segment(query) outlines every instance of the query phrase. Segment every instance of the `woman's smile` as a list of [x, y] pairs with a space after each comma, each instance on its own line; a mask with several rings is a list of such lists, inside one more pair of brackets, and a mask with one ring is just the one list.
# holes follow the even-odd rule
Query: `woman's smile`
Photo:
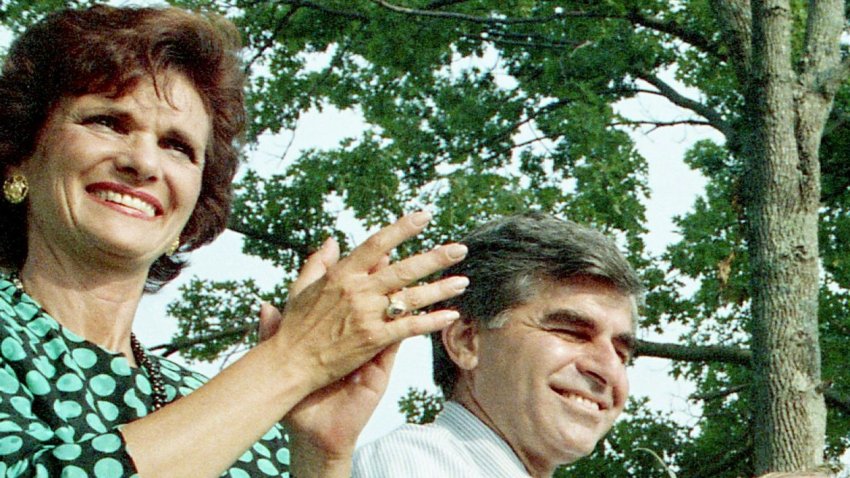
[[92, 94], [62, 99], [51, 113], [41, 134], [42, 140], [33, 156], [26, 161], [22, 168], [30, 183], [30, 200], [33, 206], [29, 232], [30, 250], [36, 253], [47, 250], [79, 260], [89, 260], [107, 251], [120, 257], [134, 257], [141, 270], [160, 257], [180, 234], [194, 209], [200, 192], [204, 166], [203, 157], [210, 130], [210, 120], [201, 98], [190, 82], [181, 73], [171, 72], [158, 78], [158, 90], [150, 80], [142, 80], [124, 95], [116, 98], [106, 94]]
[[140, 217], [146, 219], [152, 219], [156, 216], [160, 216], [163, 212], [163, 208], [159, 200], [155, 197], [142, 191], [137, 191], [118, 183], [99, 182], [86, 187], [87, 191], [98, 200], [108, 206], [120, 212], [136, 217]]

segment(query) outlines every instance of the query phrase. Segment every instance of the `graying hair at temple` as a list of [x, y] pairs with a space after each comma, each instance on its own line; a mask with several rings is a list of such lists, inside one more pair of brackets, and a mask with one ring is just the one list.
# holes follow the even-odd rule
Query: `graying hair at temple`
[[[463, 275], [469, 277], [470, 284], [465, 293], [438, 305], [457, 310], [463, 320], [478, 320], [484, 327], [495, 328], [502, 326], [508, 318], [505, 312], [533, 298], [538, 281], [562, 281], [579, 276], [590, 276], [610, 283], [625, 295], [634, 296], [636, 305], [642, 299], [643, 288], [637, 275], [618, 249], [613, 240], [590, 228], [542, 213], [527, 213], [500, 218], [483, 225], [461, 240], [470, 249], [465, 260], [444, 271], [443, 276]], [[434, 379], [446, 397], [451, 396], [459, 372], [443, 347], [440, 332], [431, 336], [434, 349]]]

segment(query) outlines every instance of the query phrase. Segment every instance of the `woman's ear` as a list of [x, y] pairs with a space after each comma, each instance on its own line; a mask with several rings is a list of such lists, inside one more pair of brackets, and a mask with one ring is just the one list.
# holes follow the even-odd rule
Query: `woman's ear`
[[452, 361], [462, 370], [472, 370], [477, 366], [478, 360], [478, 335], [479, 325], [477, 320], [460, 319], [453, 322], [447, 327], [442, 330], [442, 339], [444, 347]]

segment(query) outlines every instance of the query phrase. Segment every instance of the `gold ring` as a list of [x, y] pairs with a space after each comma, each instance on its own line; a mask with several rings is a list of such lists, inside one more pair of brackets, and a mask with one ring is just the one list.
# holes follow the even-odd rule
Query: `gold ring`
[[399, 299], [390, 299], [389, 305], [387, 307], [385, 311], [386, 316], [391, 319], [395, 319], [407, 313], [408, 309], [407, 304], [403, 301]]

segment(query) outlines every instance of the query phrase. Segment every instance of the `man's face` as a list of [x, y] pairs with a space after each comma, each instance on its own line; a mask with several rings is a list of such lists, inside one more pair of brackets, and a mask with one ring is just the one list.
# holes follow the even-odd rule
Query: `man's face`
[[559, 465], [572, 462], [590, 453], [624, 408], [628, 392], [626, 369], [634, 344], [632, 319], [634, 299], [621, 293], [608, 283], [587, 277], [578, 277], [565, 282], [544, 282], [532, 300], [509, 311], [509, 320], [502, 328], [478, 330], [477, 365], [467, 372], [466, 390], [460, 392], [473, 402], [467, 406], [505, 439], [535, 476], [546, 475]]

